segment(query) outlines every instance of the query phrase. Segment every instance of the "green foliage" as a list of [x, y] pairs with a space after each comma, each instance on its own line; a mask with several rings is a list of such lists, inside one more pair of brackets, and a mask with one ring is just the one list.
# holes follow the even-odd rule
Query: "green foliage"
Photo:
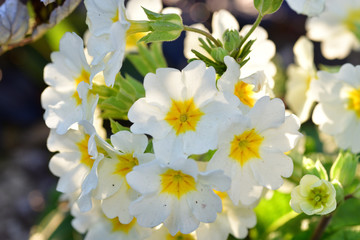
[[255, 7], [262, 16], [266, 15], [267, 14], [271, 14], [275, 12], [281, 7], [283, 0], [254, 0], [254, 5]]
[[140, 41], [144, 41], [146, 43], [164, 41], [172, 41], [177, 39], [180, 35], [184, 28], [183, 26], [182, 19], [179, 15], [175, 14], [159, 14], [151, 11], [145, 8], [143, 8], [149, 20], [150, 31], [147, 35], [140, 39]]
[[125, 130], [126, 131], [130, 131], [130, 129], [121, 125], [119, 122], [115, 121], [114, 120], [110, 118], [110, 125], [112, 133], [113, 134], [117, 133], [117, 132]]
[[115, 83], [113, 88], [108, 87], [104, 85], [98, 85], [94, 84], [92, 92], [99, 94], [99, 101], [98, 105], [102, 111], [101, 116], [105, 119], [113, 119], [128, 120], [127, 115], [128, 111], [135, 101], [145, 95], [145, 91], [142, 84], [128, 75], [127, 74], [125, 78], [118, 74], [115, 80]]
[[127, 57], [139, 73], [143, 76], [150, 72], [155, 73], [157, 68], [162, 68], [167, 67], [167, 64], [164, 56], [162, 51], [162, 47], [161, 43], [153, 43], [149, 46], [143, 43], [139, 43], [137, 44], [139, 52], [136, 54], [129, 54]]

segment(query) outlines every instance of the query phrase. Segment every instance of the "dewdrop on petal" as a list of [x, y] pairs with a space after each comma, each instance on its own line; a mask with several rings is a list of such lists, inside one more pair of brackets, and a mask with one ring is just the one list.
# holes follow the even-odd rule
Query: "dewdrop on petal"
[[295, 187], [291, 193], [291, 199], [290, 204], [292, 208], [295, 212], [299, 213], [303, 212], [308, 215], [315, 215], [313, 214], [321, 215], [325, 215], [335, 210], [336, 206], [336, 191], [333, 185], [329, 182], [323, 179], [319, 179], [316, 175], [305, 175], [300, 181], [299, 186]]

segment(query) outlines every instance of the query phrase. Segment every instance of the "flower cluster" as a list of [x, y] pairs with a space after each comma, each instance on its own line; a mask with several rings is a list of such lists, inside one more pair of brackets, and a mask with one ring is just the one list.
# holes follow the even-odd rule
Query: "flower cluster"
[[[50, 161], [50, 169], [59, 179], [57, 188], [69, 202], [73, 217], [73, 227], [86, 235], [86, 240], [99, 239], [227, 239], [230, 233], [237, 238], [244, 238], [256, 223], [254, 209], [266, 191], [280, 189], [284, 180], [293, 174], [294, 164], [288, 153], [293, 149], [302, 135], [299, 131], [300, 123], [308, 120], [314, 103], [319, 102], [314, 111], [313, 120], [324, 132], [334, 136], [339, 147], [360, 153], [360, 143], [357, 139], [360, 133], [360, 68], [346, 63], [337, 74], [317, 70], [314, 61], [312, 43], [304, 36], [294, 45], [295, 63], [288, 68], [288, 93], [285, 98], [288, 105], [301, 119], [287, 111], [282, 100], [274, 97], [273, 88], [276, 69], [271, 59], [275, 53], [275, 45], [268, 37], [266, 30], [256, 25], [240, 27], [235, 18], [224, 9], [214, 13], [212, 25], [212, 36], [203, 25], [184, 26], [177, 9], [162, 9], [161, 1], [152, 0], [145, 4], [144, 14], [136, 13], [140, 8], [139, 0], [130, 0], [125, 8], [124, 0], [103, 1], [99, 0], [85, 0], [89, 31], [85, 42], [74, 33], [66, 33], [60, 41], [60, 50], [51, 54], [52, 62], [45, 67], [44, 78], [48, 86], [42, 94], [45, 124], [51, 129], [48, 141], [49, 151], [57, 152]], [[161, 61], [148, 61], [148, 66], [142, 65], [144, 73], [143, 84], [119, 73], [126, 55], [137, 64], [141, 60], [133, 53], [138, 51], [149, 59], [154, 57], [150, 51], [156, 48], [155, 42], [174, 40], [184, 30], [193, 31], [186, 34], [184, 54], [190, 61], [182, 70], [165, 67]], [[327, 214], [335, 209], [337, 192], [331, 183], [312, 175], [305, 175], [292, 193], [291, 207], [298, 213], [315, 214]], [[102, 126], [102, 119], [110, 119], [112, 131], [108, 136]], [[272, 12], [255, 1], [255, 6], [263, 16]], [[128, 121], [129, 128], [123, 127], [112, 118]], [[320, 163], [318, 175], [328, 176]], [[324, 6], [319, 6], [311, 15], [317, 15]], [[333, 170], [337, 181], [341, 179], [339, 171]], [[310, 5], [302, 5], [299, 12], [305, 11]], [[290, 5], [300, 7], [293, 1], [289, 1]], [[205, 36], [198, 40], [199, 31]], [[309, 30], [310, 39], [314, 31]], [[149, 46], [138, 41], [153, 44]]]

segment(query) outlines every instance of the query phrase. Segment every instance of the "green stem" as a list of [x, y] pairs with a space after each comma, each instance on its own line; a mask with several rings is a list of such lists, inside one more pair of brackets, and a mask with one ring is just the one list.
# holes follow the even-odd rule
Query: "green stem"
[[[260, 13], [257, 17], [256, 21], [254, 23], [251, 28], [242, 40], [240, 45], [239, 49], [241, 49], [242, 46], [250, 36], [253, 32], [259, 25], [263, 17]], [[238, 58], [240, 56], [241, 52], [240, 50], [239, 52], [236, 58]]]
[[195, 28], [188, 26], [184, 25], [184, 30], [187, 31], [198, 33], [203, 35], [209, 39], [218, 47], [222, 47], [222, 44], [209, 33], [200, 29]]

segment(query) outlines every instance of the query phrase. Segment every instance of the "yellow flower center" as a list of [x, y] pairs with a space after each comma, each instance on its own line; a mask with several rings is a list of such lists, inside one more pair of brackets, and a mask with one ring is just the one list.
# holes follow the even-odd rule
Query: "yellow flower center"
[[166, 239], [167, 240], [195, 240], [195, 239], [192, 235], [188, 234], [183, 234], [179, 232], [174, 236], [170, 235], [172, 234], [167, 234]]
[[349, 92], [348, 99], [348, 104], [347, 108], [350, 110], [356, 111], [355, 112], [358, 118], [360, 118], [360, 87], [359, 89], [355, 89]]
[[147, 32], [137, 32], [139, 33], [127, 34], [126, 37], [126, 48], [130, 49], [133, 48], [137, 47], [137, 44], [139, 40], [143, 37], [147, 35]]
[[329, 194], [327, 191], [327, 190], [326, 186], [322, 185], [321, 186], [313, 188], [310, 192], [307, 199], [310, 204], [313, 205], [314, 208], [317, 208], [321, 206], [322, 205], [326, 205], [326, 204], [328, 201], [330, 195]]
[[86, 83], [90, 84], [90, 73], [88, 72], [84, 69], [82, 69], [80, 74], [75, 80], [75, 91], [73, 95], [73, 98], [75, 98], [77, 105], [80, 105], [82, 102], [81, 98], [80, 98], [77, 90], [76, 90], [79, 83], [84, 81]]
[[172, 100], [172, 105], [170, 109], [165, 118], [166, 121], [172, 126], [175, 131], [177, 136], [178, 135], [184, 133], [188, 131], [194, 131], [196, 130], [196, 126], [198, 122], [201, 118], [204, 113], [199, 110], [196, 106], [193, 101], [193, 97], [191, 99], [183, 101], [178, 101]]
[[196, 189], [196, 184], [195, 180], [192, 176], [185, 174], [180, 171], [170, 169], [160, 175], [161, 177], [161, 186], [162, 188], [161, 193], [166, 193], [174, 195], [179, 199], [184, 195], [191, 191], [197, 190]]
[[250, 107], [253, 107], [255, 103], [255, 99], [253, 97], [254, 94], [253, 89], [255, 87], [242, 81], [238, 81], [240, 82], [236, 83], [234, 91], [234, 95], [236, 95], [242, 103]]
[[230, 145], [230, 152], [229, 157], [237, 161], [242, 166], [248, 161], [253, 158], [260, 158], [259, 149], [264, 138], [257, 133], [255, 129], [250, 129], [252, 130], [247, 130], [240, 135], [234, 136], [234, 137]]
[[353, 9], [349, 11], [347, 17], [343, 22], [348, 29], [353, 32], [359, 32], [360, 24], [360, 9]]
[[128, 234], [131, 229], [132, 229], [136, 222], [136, 220], [134, 217], [133, 220], [128, 224], [122, 224], [117, 217], [108, 220], [111, 222], [112, 226], [112, 232], [115, 232], [120, 231], [124, 233]]
[[81, 156], [80, 163], [83, 164], [89, 168], [92, 168], [94, 161], [91, 157], [88, 152], [88, 144], [90, 136], [86, 134], [84, 138], [79, 142], [75, 144], [78, 146]]
[[116, 165], [116, 167], [114, 173], [120, 175], [124, 177], [132, 170], [134, 166], [139, 165], [138, 159], [132, 156], [134, 155], [130, 153], [127, 154], [119, 155], [118, 158], [119, 162]]

